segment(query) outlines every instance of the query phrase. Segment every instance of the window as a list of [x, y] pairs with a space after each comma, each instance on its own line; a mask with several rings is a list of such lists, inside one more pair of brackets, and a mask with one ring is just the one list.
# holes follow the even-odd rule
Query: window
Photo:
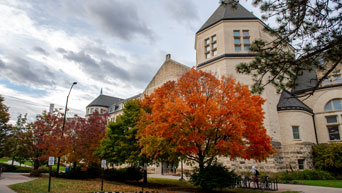
[[103, 109], [100, 109], [100, 113], [103, 114]]
[[212, 42], [216, 42], [216, 35], [215, 35], [213, 36], [212, 37]]
[[334, 123], [337, 123], [337, 116], [328, 116], [327, 115], [326, 120], [328, 124]]
[[241, 42], [241, 35], [240, 30], [235, 30], [233, 31], [234, 39], [234, 45], [235, 51], [239, 52], [240, 51], [242, 50], [242, 47], [243, 45], [244, 51], [249, 51], [250, 49], [250, 41], [249, 30], [242, 30], [242, 38], [243, 42]]
[[323, 86], [334, 84], [340, 84], [342, 83], [342, 79], [341, 72], [340, 70], [333, 72], [330, 76], [324, 79], [322, 85], [323, 83]]
[[210, 41], [208, 37], [205, 41], [205, 45], [209, 45]]
[[342, 79], [340, 71], [337, 71], [332, 74], [333, 78], [333, 82], [336, 83], [342, 83]]
[[209, 45], [205, 47], [205, 51], [208, 52], [210, 52], [210, 46]]
[[304, 168], [304, 161], [306, 160], [302, 159], [298, 159], [298, 168], [299, 170], [303, 170]]
[[329, 137], [329, 138], [331, 141], [340, 140], [339, 126], [340, 124], [338, 120], [338, 116], [336, 115], [332, 116], [326, 116], [325, 119], [326, 117], [327, 126]]
[[342, 99], [334, 99], [330, 101], [326, 104], [325, 109], [326, 113], [328, 111], [338, 111], [342, 110]]
[[234, 38], [234, 44], [241, 44], [240, 39], [241, 38]]
[[249, 31], [247, 30], [243, 30], [243, 35], [244, 47], [244, 51], [249, 51], [250, 47], [250, 42]]
[[328, 126], [329, 139], [332, 141], [336, 140], [340, 140], [339, 128], [338, 125], [334, 125], [336, 126]]
[[300, 139], [299, 128], [299, 126], [292, 126], [293, 135], [293, 139]]
[[206, 38], [205, 41], [205, 57], [206, 59], [211, 57], [212, 56], [218, 55], [217, 54], [217, 39], [216, 35], [211, 36], [210, 38]]
[[213, 56], [217, 55], [217, 50], [213, 50], [212, 55]]

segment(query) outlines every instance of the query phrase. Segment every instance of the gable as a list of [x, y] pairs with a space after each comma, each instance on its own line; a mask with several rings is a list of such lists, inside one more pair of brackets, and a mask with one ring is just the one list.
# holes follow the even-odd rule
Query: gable
[[168, 54], [165, 61], [150, 82], [146, 88], [143, 93], [143, 95], [148, 95], [152, 93], [155, 89], [161, 86], [168, 81], [173, 80], [177, 80], [184, 74], [189, 71], [190, 71], [191, 68], [175, 61], [171, 59], [169, 54]]

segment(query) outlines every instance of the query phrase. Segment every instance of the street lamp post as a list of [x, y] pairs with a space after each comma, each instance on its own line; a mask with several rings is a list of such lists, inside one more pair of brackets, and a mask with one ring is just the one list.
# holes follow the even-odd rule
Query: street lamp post
[[[73, 82], [72, 86], [71, 87], [67, 96], [65, 110], [63, 122], [62, 129], [62, 138], [64, 134], [64, 132], [66, 117], [67, 110], [68, 100], [69, 96], [73, 87], [73, 86], [77, 84], [77, 82]], [[57, 176], [59, 173], [60, 159], [60, 155], [58, 158], [57, 165]]]

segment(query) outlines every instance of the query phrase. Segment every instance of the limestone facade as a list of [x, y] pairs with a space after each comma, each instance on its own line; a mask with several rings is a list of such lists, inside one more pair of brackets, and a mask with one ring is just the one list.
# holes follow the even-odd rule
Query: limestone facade
[[[258, 162], [240, 159], [234, 160], [221, 156], [218, 160], [234, 170], [249, 171], [252, 165], [257, 166], [260, 170], [273, 172], [286, 170], [313, 169], [312, 154], [312, 145], [319, 143], [342, 142], [342, 75], [342, 63], [334, 72], [321, 86], [311, 97], [300, 97], [308, 93], [317, 80], [322, 74], [316, 71], [304, 73], [298, 80], [298, 85], [294, 90], [277, 93], [275, 87], [268, 85], [261, 96], [267, 100], [263, 106], [265, 114], [264, 125], [268, 135], [272, 137], [272, 144], [279, 153], [275, 154], [264, 162]], [[232, 77], [242, 84], [250, 86], [254, 83], [251, 76], [238, 74], [235, 68], [237, 64], [251, 62], [256, 55], [248, 51], [248, 47], [253, 40], [261, 39], [271, 42], [274, 38], [263, 30], [266, 26], [262, 21], [240, 5], [235, 11], [223, 3], [208, 20], [196, 34], [195, 42], [196, 58], [196, 69], [211, 73], [219, 78], [226, 76]], [[191, 69], [190, 68], [171, 59], [171, 55], [167, 55], [164, 63], [143, 92], [142, 96], [151, 94], [157, 88], [169, 80], [176, 80]], [[164, 162], [148, 169], [157, 173], [175, 172], [177, 167], [179, 172], [180, 164]], [[192, 166], [184, 166], [186, 170], [191, 170]]]

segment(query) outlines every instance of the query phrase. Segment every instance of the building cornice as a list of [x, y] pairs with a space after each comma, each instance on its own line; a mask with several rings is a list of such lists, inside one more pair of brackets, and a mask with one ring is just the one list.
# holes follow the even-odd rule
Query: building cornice
[[201, 67], [208, 64], [223, 58], [241, 58], [250, 57], [254, 57], [258, 54], [252, 53], [232, 53], [230, 54], [223, 54], [214, 58], [208, 60], [204, 62], [197, 65], [197, 67]]

